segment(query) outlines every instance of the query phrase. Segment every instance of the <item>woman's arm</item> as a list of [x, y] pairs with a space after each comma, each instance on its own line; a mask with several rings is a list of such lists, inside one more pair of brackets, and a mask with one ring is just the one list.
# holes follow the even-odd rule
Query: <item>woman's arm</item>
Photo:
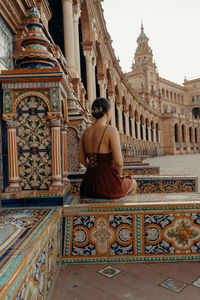
[[120, 177], [122, 176], [123, 168], [123, 161], [121, 149], [119, 134], [116, 128], [114, 127], [110, 127], [110, 145], [113, 156], [114, 165], [114, 169], [116, 170]]
[[87, 168], [88, 166], [87, 160], [87, 156], [85, 151], [84, 144], [83, 140], [84, 136], [82, 136], [80, 144], [80, 163], [83, 165]]

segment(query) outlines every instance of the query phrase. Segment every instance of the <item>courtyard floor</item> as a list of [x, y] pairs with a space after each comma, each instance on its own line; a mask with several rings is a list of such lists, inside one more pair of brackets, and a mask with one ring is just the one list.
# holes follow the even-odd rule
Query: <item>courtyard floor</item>
[[[200, 262], [180, 262], [178, 263], [128, 263], [84, 264], [70, 264], [64, 265], [57, 280], [51, 299], [56, 300], [120, 300], [124, 299], [139, 300], [172, 300], [176, 299], [187, 300], [200, 300]], [[158, 157], [146, 160], [151, 166], [160, 166], [160, 175], [189, 175], [198, 176], [199, 186], [200, 191], [200, 153], [193, 155], [171, 156]]]

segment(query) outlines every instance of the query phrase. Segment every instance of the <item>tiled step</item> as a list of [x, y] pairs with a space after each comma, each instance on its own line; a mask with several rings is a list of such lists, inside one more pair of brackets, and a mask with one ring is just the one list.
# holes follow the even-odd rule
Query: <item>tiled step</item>
[[126, 166], [128, 165], [124, 166], [123, 171], [123, 175], [158, 175], [160, 173], [160, 169], [159, 167], [143, 166]]
[[[193, 192], [197, 192], [198, 190], [198, 177], [194, 176], [168, 176], [156, 175], [146, 176], [142, 175], [144, 176], [133, 176], [133, 177], [137, 182], [138, 187], [137, 188], [137, 194], [150, 193], [176, 193]], [[74, 194], [78, 194], [80, 189], [80, 183], [83, 177], [83, 174], [72, 174], [74, 175], [69, 175], [69, 177], [71, 184], [71, 193]]]
[[84, 263], [113, 262], [158, 262], [162, 261], [166, 262], [175, 261], [199, 261], [200, 257], [200, 230], [199, 226], [200, 222], [200, 193], [177, 193], [165, 194], [161, 194], [150, 194], [136, 195], [116, 200], [96, 199], [85, 199], [81, 202], [79, 196], [74, 196], [72, 202], [63, 207], [64, 231], [64, 235], [63, 263]]

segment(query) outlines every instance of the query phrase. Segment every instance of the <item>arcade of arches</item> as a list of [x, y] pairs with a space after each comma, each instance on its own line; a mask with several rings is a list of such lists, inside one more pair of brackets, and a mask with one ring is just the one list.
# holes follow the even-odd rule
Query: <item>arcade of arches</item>
[[[7, 1], [0, 4], [3, 22], [10, 28], [14, 38], [15, 50], [14, 56], [17, 57], [21, 50], [20, 40], [24, 33], [23, 25], [31, 7], [36, 5], [41, 15], [41, 21], [44, 26], [45, 33], [51, 42], [51, 51], [57, 60], [60, 67], [68, 76], [72, 87], [81, 105], [86, 120], [86, 126], [90, 125], [90, 108], [93, 101], [96, 97], [107, 97], [111, 103], [112, 115], [111, 124], [117, 127], [119, 132], [124, 156], [133, 157], [144, 157], [165, 154], [183, 154], [200, 152], [200, 104], [199, 100], [200, 90], [200, 79], [190, 80], [185, 79], [183, 85], [179, 85], [163, 78], [159, 77], [150, 46], [142, 24], [140, 34], [137, 40], [138, 46], [136, 50], [132, 70], [124, 75], [122, 71], [119, 60], [115, 55], [111, 38], [107, 30], [102, 8], [103, 4], [98, 0], [35, 0], [10, 0], [9, 5], [9, 11]], [[5, 64], [2, 68], [8, 68]]]

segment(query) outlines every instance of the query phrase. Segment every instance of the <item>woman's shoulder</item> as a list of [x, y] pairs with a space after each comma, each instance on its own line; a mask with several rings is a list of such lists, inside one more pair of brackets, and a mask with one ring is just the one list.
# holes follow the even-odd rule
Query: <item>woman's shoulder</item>
[[113, 126], [109, 125], [108, 128], [109, 132], [112, 134], [117, 134], [118, 132], [117, 128]]

